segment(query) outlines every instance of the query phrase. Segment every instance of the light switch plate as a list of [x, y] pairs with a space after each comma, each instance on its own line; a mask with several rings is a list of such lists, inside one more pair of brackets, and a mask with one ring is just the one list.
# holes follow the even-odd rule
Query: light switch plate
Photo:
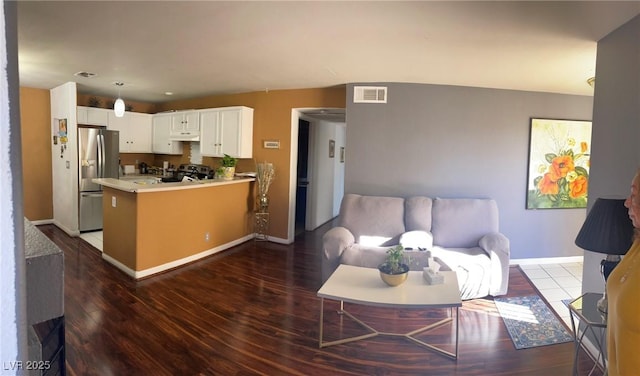
[[117, 201], [116, 200], [116, 196], [112, 196], [111, 203], [113, 208], [114, 206], [114, 209], [117, 205], [116, 206]]

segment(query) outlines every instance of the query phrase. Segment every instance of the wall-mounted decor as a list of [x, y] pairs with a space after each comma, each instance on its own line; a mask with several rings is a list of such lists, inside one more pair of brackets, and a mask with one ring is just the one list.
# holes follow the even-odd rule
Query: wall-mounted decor
[[585, 208], [587, 204], [591, 138], [591, 121], [586, 121], [531, 118], [527, 190], [527, 209]]
[[66, 143], [67, 139], [67, 119], [58, 119], [58, 135], [60, 138], [62, 143]]
[[57, 130], [53, 136], [53, 141], [54, 145], [58, 145], [58, 139], [60, 142], [60, 158], [64, 158], [64, 152], [66, 151], [67, 147], [68, 138], [67, 119], [54, 119], [56, 126]]
[[263, 143], [263, 148], [268, 149], [279, 149], [280, 147], [280, 141], [278, 140], [264, 140]]
[[340, 162], [343, 163], [344, 163], [345, 157], [345, 147], [340, 147]]
[[335, 141], [333, 140], [329, 140], [329, 158], [334, 158], [335, 154]]

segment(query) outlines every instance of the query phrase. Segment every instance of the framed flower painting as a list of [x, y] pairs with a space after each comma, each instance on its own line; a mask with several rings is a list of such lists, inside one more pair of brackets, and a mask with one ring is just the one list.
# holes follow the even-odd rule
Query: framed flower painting
[[587, 204], [590, 157], [591, 133], [591, 121], [586, 121], [531, 118], [527, 192], [527, 209], [586, 208]]

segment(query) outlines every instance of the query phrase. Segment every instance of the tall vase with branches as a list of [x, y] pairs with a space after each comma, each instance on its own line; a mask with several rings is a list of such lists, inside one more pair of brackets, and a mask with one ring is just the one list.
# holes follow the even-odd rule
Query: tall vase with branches
[[266, 162], [261, 163], [257, 163], [257, 170], [256, 176], [258, 192], [258, 212], [264, 213], [268, 212], [269, 201], [268, 196], [268, 191], [270, 186], [272, 182], [275, 177], [275, 169], [272, 163], [270, 163]]

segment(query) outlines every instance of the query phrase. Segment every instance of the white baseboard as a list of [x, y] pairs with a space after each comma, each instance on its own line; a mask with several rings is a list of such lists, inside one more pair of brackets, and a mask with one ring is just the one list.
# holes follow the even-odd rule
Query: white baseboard
[[294, 242], [287, 239], [280, 238], [278, 237], [268, 236], [267, 240], [275, 243], [284, 244], [286, 245], [291, 244]]
[[47, 219], [43, 220], [32, 220], [34, 221], [29, 220], [31, 223], [37, 226], [40, 225], [54, 224], [54, 220], [52, 219]]
[[514, 259], [510, 259], [510, 265], [524, 265], [547, 264], [572, 263], [583, 262], [583, 256], [571, 256], [569, 257], [562, 257], [540, 258]]
[[254, 234], [250, 234], [238, 239], [210, 249], [178, 260], [173, 261], [151, 268], [139, 271], [136, 271], [130, 268], [106, 254], [102, 254], [103, 259], [133, 278], [138, 279], [150, 276], [200, 259], [211, 255], [245, 242], [254, 238]]
[[58, 227], [70, 236], [74, 237], [78, 237], [80, 235], [80, 231], [78, 230], [72, 230], [68, 228], [59, 222], [55, 221], [55, 219], [54, 218], [53, 223], [54, 225]]
[[131, 277], [136, 278], [135, 275], [136, 272], [120, 262], [119, 261], [104, 253], [102, 253], [102, 258], [106, 261], [125, 273]]

